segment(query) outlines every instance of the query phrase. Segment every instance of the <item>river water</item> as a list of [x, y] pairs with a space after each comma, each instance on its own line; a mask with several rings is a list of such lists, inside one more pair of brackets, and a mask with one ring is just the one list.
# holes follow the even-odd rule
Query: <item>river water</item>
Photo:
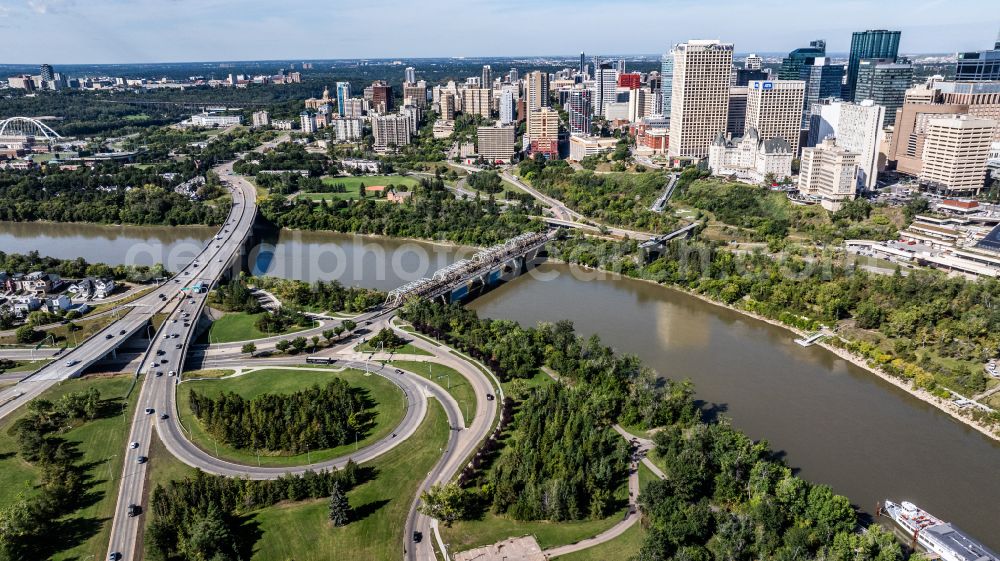
[[[692, 379], [699, 399], [714, 406], [754, 439], [765, 438], [803, 478], [828, 484], [869, 513], [883, 498], [908, 499], [971, 533], [991, 547], [1000, 551], [1000, 445], [937, 410], [819, 347], [803, 348], [794, 343], [792, 333], [671, 289], [635, 280], [582, 273], [560, 264], [547, 264], [477, 299], [469, 305], [485, 316], [512, 319], [530, 326], [540, 321], [572, 320], [582, 335], [596, 334], [619, 351], [636, 354], [663, 376]], [[288, 278], [332, 280], [388, 290], [432, 272], [474, 251], [468, 248], [408, 241], [324, 233], [281, 231], [251, 253], [256, 271]], [[33, 250], [55, 257], [82, 257], [92, 262], [153, 264], [156, 254], [179, 259], [187, 251], [196, 252], [213, 233], [214, 229], [118, 227], [69, 224], [0, 224], [0, 250], [21, 253]], [[162, 254], [149, 249], [163, 246]]]

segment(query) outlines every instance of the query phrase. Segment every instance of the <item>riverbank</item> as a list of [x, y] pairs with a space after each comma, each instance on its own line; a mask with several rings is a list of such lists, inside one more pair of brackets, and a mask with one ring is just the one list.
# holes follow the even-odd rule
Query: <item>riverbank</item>
[[[938, 409], [958, 421], [995, 441], [1000, 443], [1000, 425], [985, 423], [971, 418], [971, 411], [960, 408], [950, 400], [938, 397], [925, 390], [915, 387], [909, 380], [897, 377], [872, 364], [863, 356], [821, 340], [816, 344], [840, 358], [872, 374], [909, 394], [913, 397]], [[673, 285], [662, 284], [653, 280], [625, 275], [603, 269], [565, 261], [560, 259], [549, 258], [547, 262], [560, 264], [609, 275], [613, 277], [633, 280], [654, 285], [664, 289], [678, 292], [695, 298], [701, 301], [780, 328], [798, 337], [807, 336], [806, 332], [782, 322], [745, 309], [718, 301], [700, 293]]]

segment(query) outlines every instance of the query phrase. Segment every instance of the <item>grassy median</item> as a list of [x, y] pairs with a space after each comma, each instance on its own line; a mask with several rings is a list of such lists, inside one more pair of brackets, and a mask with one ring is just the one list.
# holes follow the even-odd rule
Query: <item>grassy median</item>
[[406, 370], [431, 380], [447, 390], [457, 403], [462, 411], [465, 427], [469, 426], [476, 413], [476, 399], [473, 388], [466, 378], [450, 367], [440, 364], [428, 362], [408, 361], [391, 361], [389, 365]]
[[[390, 381], [378, 375], [365, 376], [362, 371], [350, 369], [341, 371], [299, 368], [262, 369], [235, 378], [189, 381], [178, 386], [177, 403], [180, 420], [192, 442], [210, 454], [225, 460], [246, 465], [278, 466], [293, 466], [323, 461], [351, 454], [356, 449], [362, 448], [388, 435], [402, 420], [407, 407], [405, 397], [399, 387]], [[261, 452], [259, 458], [254, 450], [238, 449], [215, 440], [202, 426], [191, 411], [189, 398], [191, 389], [210, 397], [226, 392], [234, 392], [247, 399], [264, 394], [288, 394], [317, 384], [322, 385], [334, 378], [342, 378], [352, 386], [367, 392], [368, 396], [374, 403], [374, 428], [359, 438], [356, 446], [354, 442], [331, 449], [315, 450], [305, 454], [289, 455]]]
[[258, 511], [252, 521], [261, 533], [261, 538], [255, 545], [254, 561], [325, 561], [333, 559], [376, 561], [398, 560], [403, 552], [405, 538], [409, 544], [409, 536], [403, 536], [405, 521], [420, 483], [438, 460], [447, 442], [449, 430], [446, 416], [441, 405], [434, 399], [429, 401], [427, 416], [414, 435], [405, 442], [368, 464], [376, 469], [376, 477], [352, 490], [348, 495], [354, 517], [345, 527], [333, 528], [328, 521], [328, 501], [324, 499], [278, 505]]

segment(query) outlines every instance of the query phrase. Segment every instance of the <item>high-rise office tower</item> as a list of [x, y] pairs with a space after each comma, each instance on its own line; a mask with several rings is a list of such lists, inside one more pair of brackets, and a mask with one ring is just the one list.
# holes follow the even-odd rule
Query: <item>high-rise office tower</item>
[[583, 89], [574, 89], [569, 94], [566, 107], [568, 114], [569, 128], [570, 134], [578, 134], [589, 135], [591, 131], [591, 124], [593, 116], [592, 95], [592, 91]]
[[606, 105], [613, 102], [616, 94], [618, 73], [617, 69], [613, 68], [611, 63], [601, 62], [595, 58], [595, 87], [594, 110], [595, 115], [605, 116], [606, 112]]
[[955, 81], [995, 81], [1000, 80], [1000, 32], [993, 50], [978, 51], [959, 53], [957, 59]]
[[763, 59], [759, 56], [754, 53], [750, 53], [746, 58], [744, 62], [744, 68], [748, 70], [761, 70], [763, 65]]
[[863, 59], [859, 62], [855, 93], [855, 100], [859, 101], [869, 99], [886, 108], [885, 121], [887, 125], [895, 124], [896, 112], [903, 106], [906, 91], [912, 86], [913, 76], [913, 66], [907, 62], [894, 62], [888, 59]]
[[482, 69], [481, 82], [481, 88], [492, 89], [493, 77], [492, 73], [492, 69], [490, 65], [484, 65]]
[[547, 73], [539, 71], [533, 71], [527, 75], [526, 98], [526, 108], [529, 111], [549, 106], [549, 78]]
[[993, 132], [998, 122], [966, 116], [955, 116], [932, 119], [928, 123], [922, 158], [924, 164], [918, 177], [919, 181], [932, 187], [952, 192], [979, 193], [984, 186], [986, 175], [986, 162]]
[[853, 33], [847, 71], [847, 79], [842, 97], [846, 100], [852, 101], [856, 99], [855, 92], [861, 59], [888, 59], [894, 62], [898, 56], [900, 31], [876, 30], [867, 31]]
[[808, 65], [811, 65], [816, 58], [825, 57], [825, 40], [816, 40], [811, 42], [808, 47], [799, 48], [792, 51], [782, 60], [782, 64], [778, 72], [778, 79], [785, 80], [796, 80], [803, 79], [803, 68]]
[[383, 114], [391, 112], [393, 107], [393, 100], [392, 87], [385, 81], [379, 80], [372, 83], [372, 106], [375, 111]]
[[491, 91], [486, 88], [467, 88], [460, 90], [461, 96], [462, 112], [468, 115], [474, 115], [478, 114], [487, 119], [491, 116]]
[[519, 73], [517, 68], [512, 67], [508, 74], [508, 81], [512, 84], [516, 84], [519, 80]]
[[793, 157], [797, 157], [799, 149], [805, 88], [805, 82], [800, 80], [778, 80], [776, 81], [752, 81], [748, 87], [747, 107], [745, 132], [752, 128], [757, 130], [762, 140], [769, 140], [773, 138], [782, 138], [788, 143], [792, 150]]
[[758, 69], [737, 68], [734, 73], [735, 77], [732, 84], [735, 87], [746, 87], [750, 81], [757, 80], [766, 80], [770, 78], [768, 72]]
[[673, 71], [671, 95], [669, 157], [705, 158], [708, 154], [709, 145], [726, 129], [733, 50], [733, 45], [715, 40], [694, 40], [674, 46], [673, 53]]
[[669, 52], [662, 55], [661, 60], [660, 82], [661, 90], [661, 100], [663, 116], [669, 121], [671, 108], [671, 99], [673, 80], [674, 58], [673, 52]]
[[54, 81], [54, 71], [52, 66], [48, 64], [40, 64], [40, 78], [44, 81]]
[[586, 70], [585, 53], [581, 51], [580, 56], [580, 60], [578, 72], [582, 76], [586, 75]]
[[413, 67], [406, 67], [405, 72], [405, 83], [411, 84], [416, 83], [415, 70]]
[[746, 126], [746, 117], [747, 107], [748, 89], [745, 85], [730, 88], [726, 133], [734, 137], [739, 137], [743, 136]]
[[825, 99], [812, 104], [807, 145], [811, 147], [819, 145], [827, 138], [835, 137], [838, 145], [858, 154], [857, 161], [858, 165], [857, 182], [859, 190], [871, 190], [875, 188], [879, 166], [879, 154], [884, 135], [883, 130], [885, 108], [868, 99], [858, 103]]
[[516, 118], [516, 96], [514, 95], [516, 86], [510, 85], [505, 85], [501, 91], [499, 99], [499, 117], [500, 123], [505, 125], [515, 122]]
[[352, 97], [350, 82], [336, 82], [336, 94], [338, 115], [346, 116], [346, 101]]
[[617, 63], [617, 71], [620, 75], [621, 74], [625, 73], [625, 62], [624, 58], [620, 58]]
[[831, 63], [831, 59], [826, 57], [816, 57], [800, 69], [800, 78], [806, 82], [806, 90], [803, 115], [803, 129], [808, 128], [809, 111], [813, 104], [822, 99], [841, 97], [843, 79], [846, 68], [842, 65], [835, 65]]

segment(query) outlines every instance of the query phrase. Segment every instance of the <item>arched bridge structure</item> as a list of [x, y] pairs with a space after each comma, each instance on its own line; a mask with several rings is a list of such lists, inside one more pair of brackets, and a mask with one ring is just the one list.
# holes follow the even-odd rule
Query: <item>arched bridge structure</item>
[[43, 138], [50, 141], [62, 139], [62, 136], [44, 123], [34, 118], [16, 116], [0, 120], [0, 139], [23, 139], [32, 138], [39, 139]]

